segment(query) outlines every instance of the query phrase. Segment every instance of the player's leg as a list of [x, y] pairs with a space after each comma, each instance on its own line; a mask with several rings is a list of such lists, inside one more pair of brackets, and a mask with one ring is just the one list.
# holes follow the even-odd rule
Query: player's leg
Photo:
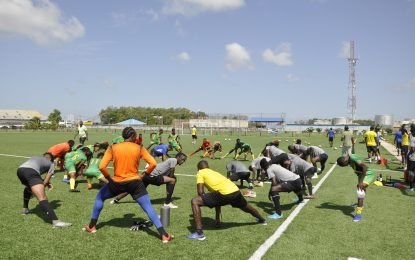
[[274, 206], [275, 214], [269, 215], [268, 218], [273, 219], [278, 219], [283, 217], [282, 215], [280, 201], [280, 192], [284, 191], [281, 185], [282, 184], [272, 185], [271, 187], [269, 195], [271, 200], [273, 201]]
[[218, 206], [217, 193], [211, 192], [212, 193], [207, 193], [201, 196], [195, 197], [191, 200], [191, 203], [193, 216], [195, 223], [196, 232], [193, 233], [187, 236], [187, 238], [197, 240], [203, 240], [206, 238], [203, 232], [203, 228], [201, 216], [201, 211], [200, 207], [203, 206], [215, 207]]
[[118, 204], [120, 201], [122, 199], [128, 195], [128, 192], [124, 192], [119, 194], [112, 200], [111, 200], [110, 204]]
[[96, 225], [101, 211], [104, 205], [104, 201], [114, 196], [115, 195], [108, 186], [112, 184], [108, 184], [101, 188], [100, 190], [96, 196], [94, 203], [91, 219], [89, 225], [85, 226], [83, 230], [91, 233], [95, 233], [96, 231]]
[[168, 206], [171, 208], [178, 208], [178, 206], [174, 205], [172, 202], [172, 197], [177, 179], [174, 175], [174, 177], [166, 176], [162, 176], [163, 180], [163, 184], [164, 182], [166, 185], [166, 198], [164, 204], [164, 206]]

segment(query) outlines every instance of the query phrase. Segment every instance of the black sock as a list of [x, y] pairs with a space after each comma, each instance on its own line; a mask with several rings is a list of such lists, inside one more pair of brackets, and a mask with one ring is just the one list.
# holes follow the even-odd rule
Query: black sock
[[163, 235], [168, 235], [164, 228], [162, 227], [158, 228], [157, 229], [159, 233], [161, 237]]
[[309, 192], [309, 195], [313, 195], [312, 188], [312, 186], [313, 188], [312, 183], [308, 183], [306, 184]]
[[24, 197], [23, 204], [23, 208], [28, 208], [29, 201], [31, 197], [32, 194], [30, 189], [27, 186], [24, 190], [24, 195], [23, 193]]
[[43, 211], [46, 213], [50, 220], [58, 220], [58, 218], [55, 213], [50, 204], [48, 201], [49, 200], [43, 200], [39, 202], [39, 204]]
[[97, 219], [91, 219], [89, 226], [91, 228], [95, 226], [96, 226], [97, 222]]
[[166, 190], [167, 194], [166, 195], [165, 204], [168, 204], [172, 202], [172, 196], [174, 191], [175, 185], [176, 184], [169, 184], [169, 182], [166, 186]]
[[196, 229], [196, 232], [200, 235], [202, 235], [203, 234], [203, 230], [201, 229]]
[[274, 207], [277, 214], [280, 215], [281, 215], [280, 198], [280, 196], [278, 192], [273, 192], [275, 191], [271, 192], [272, 199], [274, 203]]
[[324, 171], [325, 167], [325, 163], [323, 164], [321, 164], [321, 173]]

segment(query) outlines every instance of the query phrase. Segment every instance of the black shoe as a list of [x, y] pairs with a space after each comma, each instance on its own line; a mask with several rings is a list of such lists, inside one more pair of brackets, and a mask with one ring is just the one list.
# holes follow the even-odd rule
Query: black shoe
[[80, 192], [80, 190], [78, 189], [70, 189], [69, 192]]

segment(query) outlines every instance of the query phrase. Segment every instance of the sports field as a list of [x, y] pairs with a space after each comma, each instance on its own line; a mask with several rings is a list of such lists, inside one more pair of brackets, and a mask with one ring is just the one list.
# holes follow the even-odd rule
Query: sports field
[[[171, 210], [171, 225], [166, 229], [176, 237], [169, 244], [162, 244], [154, 227], [134, 232], [129, 230], [134, 220], [146, 220], [146, 213], [128, 196], [119, 205], [111, 205], [107, 200], [98, 223], [96, 234], [82, 233], [81, 228], [89, 222], [94, 199], [98, 189], [87, 190], [86, 180], [78, 178], [80, 193], [69, 193], [67, 184], [61, 182], [63, 173], [59, 171], [52, 180], [55, 189], [46, 193], [60, 219], [73, 223], [72, 227], [65, 229], [53, 229], [34, 199], [29, 204], [31, 215], [21, 216], [23, 188], [16, 175], [16, 169], [26, 158], [4, 155], [29, 156], [43, 154], [50, 146], [73, 138], [74, 132], [24, 132], [0, 132], [0, 180], [1, 186], [0, 259], [198, 259], [248, 259], [277, 229], [297, 206], [291, 201], [297, 196], [293, 194], [281, 193], [281, 202], [284, 218], [280, 220], [270, 220], [267, 226], [257, 224], [251, 216], [229, 206], [222, 209], [222, 227], [214, 228], [214, 209], [202, 208], [202, 214], [206, 241], [191, 241], [184, 237], [194, 231], [190, 201], [196, 194], [196, 165], [200, 158], [198, 154], [188, 159], [184, 165], [176, 167], [177, 182], [173, 198], [174, 202], [180, 208]], [[413, 259], [414, 251], [411, 245], [415, 229], [413, 223], [415, 212], [415, 192], [407, 192], [394, 188], [372, 186], [368, 188], [362, 222], [352, 222], [354, 208], [350, 205], [356, 202], [356, 188], [357, 179], [350, 167], [334, 167], [333, 171], [317, 192], [315, 199], [306, 204], [278, 241], [266, 253], [263, 259], [345, 259], [352, 257], [363, 259]], [[251, 144], [256, 156], [266, 143], [274, 139], [282, 140], [279, 148], [286, 150], [296, 137], [315, 145], [322, 145], [329, 157], [325, 172], [313, 181], [316, 185], [334, 164], [341, 151], [328, 147], [328, 142], [324, 134], [296, 135], [240, 135], [241, 140]], [[256, 189], [257, 197], [248, 199], [263, 216], [273, 213], [273, 204], [267, 198], [269, 183]], [[398, 163], [383, 149], [381, 154], [391, 161], [387, 169], [384, 165], [371, 164], [373, 168], [395, 180], [402, 180], [403, 174]], [[154, 207], [158, 213], [165, 197], [165, 187], [149, 186], [148, 190]], [[114, 139], [119, 133], [90, 130], [88, 143]], [[236, 138], [236, 134], [207, 136], [212, 141], [222, 141], [225, 153], [233, 147]], [[211, 168], [226, 175], [225, 166], [231, 157], [221, 160], [208, 160]], [[185, 154], [195, 150], [197, 146], [192, 144], [190, 135], [181, 136]], [[356, 152], [366, 158], [365, 145], [357, 143]], [[148, 133], [144, 133], [144, 145], [148, 144]], [[340, 142], [337, 136], [336, 144], [337, 148]], [[204, 136], [199, 136], [199, 145]]]

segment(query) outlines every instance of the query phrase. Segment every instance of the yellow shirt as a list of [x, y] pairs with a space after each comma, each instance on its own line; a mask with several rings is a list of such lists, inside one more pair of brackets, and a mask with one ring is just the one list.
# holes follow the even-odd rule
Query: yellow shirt
[[196, 132], [197, 130], [194, 126], [191, 130], [191, 133], [192, 135], [196, 135]]
[[367, 146], [377, 146], [376, 139], [377, 134], [373, 131], [367, 131], [364, 136], [366, 138], [366, 142]]
[[224, 176], [217, 172], [207, 168], [205, 169], [199, 170], [197, 174], [197, 184], [203, 184], [207, 187], [209, 191], [213, 191], [218, 192], [223, 195], [225, 195], [230, 194], [234, 192], [239, 191], [239, 188], [231, 181]]
[[402, 133], [402, 140], [401, 145], [404, 146], [408, 146], [409, 144], [409, 135], [406, 133]]

